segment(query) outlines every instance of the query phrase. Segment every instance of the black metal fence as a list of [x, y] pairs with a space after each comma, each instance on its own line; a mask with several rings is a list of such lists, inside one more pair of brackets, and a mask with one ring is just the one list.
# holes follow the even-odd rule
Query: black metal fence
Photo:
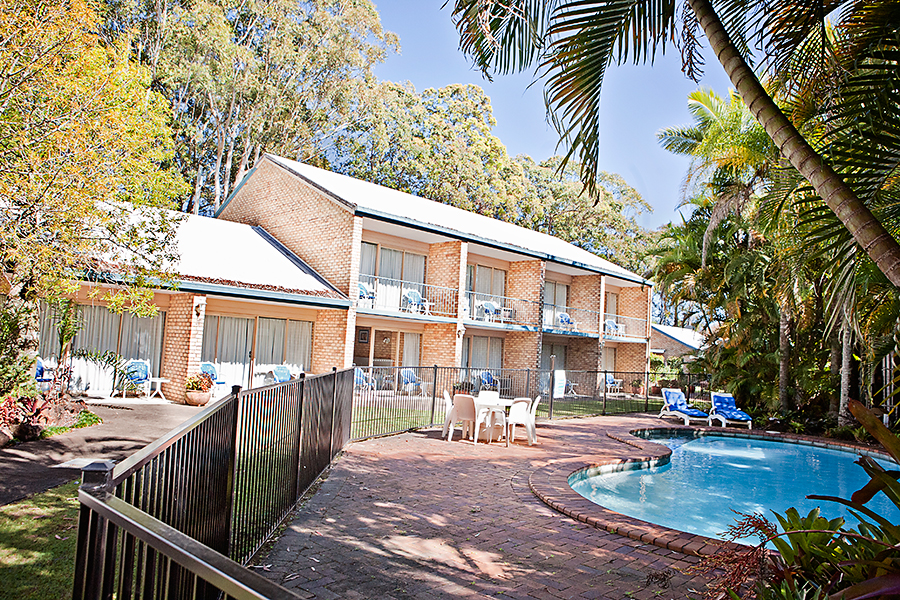
[[78, 494], [81, 505], [73, 599], [229, 598], [252, 599], [298, 597], [291, 592], [241, 567], [251, 558], [350, 437], [354, 371], [348, 370], [235, 393], [222, 399], [176, 429], [114, 467], [111, 463], [95, 463], [84, 469], [84, 484]]
[[546, 419], [659, 411], [662, 406], [661, 387], [678, 387], [685, 392], [689, 400], [702, 403], [708, 396], [708, 376], [672, 372], [566, 371], [522, 369], [478, 369], [433, 366], [429, 367], [355, 367], [354, 374], [353, 410], [351, 439], [356, 440], [442, 424], [451, 405], [445, 397], [445, 393], [451, 398], [456, 393], [476, 394], [483, 389], [497, 390], [505, 398], [542, 396], [537, 414], [538, 418]]

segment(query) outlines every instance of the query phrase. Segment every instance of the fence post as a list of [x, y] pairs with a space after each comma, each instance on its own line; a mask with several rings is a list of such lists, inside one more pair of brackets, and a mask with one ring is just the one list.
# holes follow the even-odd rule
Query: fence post
[[436, 391], [438, 383], [438, 366], [435, 364], [433, 367], [434, 372], [432, 388], [432, 397], [431, 414], [430, 418], [429, 427], [434, 424], [434, 419], [436, 407]]
[[333, 386], [331, 416], [331, 429], [330, 440], [329, 465], [334, 456], [334, 448], [335, 426], [336, 419], [335, 418], [336, 401], [337, 393], [337, 367], [332, 367]]
[[[81, 505], [77, 541], [73, 598], [77, 600], [84, 598], [90, 599], [103, 597], [104, 590], [111, 591], [115, 567], [115, 547], [107, 544], [110, 538], [115, 539], [115, 535], [109, 536], [112, 527], [105, 518], [93, 514], [89, 508]], [[93, 462], [83, 467], [81, 490], [92, 495], [99, 496], [113, 491], [112, 481], [113, 461], [106, 460]]]
[[644, 388], [645, 386], [645, 404], [644, 411], [645, 413], [649, 411], [649, 376], [650, 376], [649, 372], [645, 372], [644, 375], [645, 383]]
[[300, 482], [301, 476], [300, 472], [302, 468], [302, 449], [304, 441], [303, 435], [302, 424], [304, 405], [304, 397], [306, 372], [301, 372], [299, 376], [298, 391], [298, 412], [296, 422], [298, 447], [295, 449], [298, 457], [297, 469], [295, 475], [295, 488], [294, 497], [295, 501], [300, 498]]
[[548, 420], [552, 420], [553, 416], [554, 397], [555, 381], [555, 355], [550, 355], [550, 380], [548, 408]]
[[529, 368], [526, 372], [526, 377], [525, 396], [531, 398], [530, 377], [531, 379], [531, 369]]
[[235, 530], [234, 526], [235, 498], [234, 492], [238, 476], [238, 435], [241, 428], [240, 417], [240, 393], [243, 386], [237, 385], [232, 386], [234, 427], [231, 435], [229, 457], [230, 464], [228, 465], [231, 475], [226, 495], [227, 540], [226, 539], [228, 556], [235, 559]]
[[608, 371], [604, 370], [603, 375], [603, 379], [602, 383], [603, 389], [603, 403], [602, 414], [605, 416], [607, 413], [607, 397], [608, 383], [607, 385], [608, 379]]

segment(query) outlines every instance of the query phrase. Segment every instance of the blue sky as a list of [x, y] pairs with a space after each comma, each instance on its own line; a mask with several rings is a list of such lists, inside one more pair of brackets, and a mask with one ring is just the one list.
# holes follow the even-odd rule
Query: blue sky
[[[671, 47], [664, 57], [659, 57], [653, 66], [624, 66], [611, 69], [605, 78], [601, 104], [601, 169], [621, 174], [655, 210], [642, 216], [641, 225], [652, 229], [673, 220], [680, 221], [676, 208], [681, 200], [681, 185], [688, 166], [687, 160], [662, 150], [655, 139], [660, 128], [691, 123], [686, 103], [687, 95], [699, 86], [681, 74], [679, 53]], [[384, 27], [400, 36], [401, 54], [389, 56], [375, 71], [380, 79], [395, 81], [409, 81], [420, 91], [430, 87], [441, 87], [454, 83], [473, 83], [482, 87], [491, 99], [497, 125], [493, 132], [506, 146], [510, 155], [527, 154], [539, 161], [556, 154], [557, 134], [546, 121], [541, 82], [528, 88], [533, 79], [530, 73], [495, 78], [493, 83], [487, 81], [470, 64], [458, 49], [458, 37], [451, 21], [450, 7], [441, 9], [444, 0], [375, 0]], [[720, 64], [707, 59], [706, 72], [699, 85], [712, 88], [721, 95], [727, 93], [729, 83]]]

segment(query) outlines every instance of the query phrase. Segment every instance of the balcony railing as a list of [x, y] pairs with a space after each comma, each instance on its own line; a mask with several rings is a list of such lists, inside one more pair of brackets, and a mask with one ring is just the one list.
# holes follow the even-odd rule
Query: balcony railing
[[535, 326], [539, 325], [540, 317], [539, 312], [540, 304], [530, 301], [502, 296], [473, 292], [465, 292], [464, 318], [469, 320], [518, 325]]
[[570, 307], [545, 304], [543, 312], [543, 326], [550, 329], [595, 334], [600, 333], [601, 313], [584, 309]]
[[604, 321], [603, 332], [604, 336], [622, 338], [636, 338], [647, 339], [647, 320], [606, 313], [604, 316]]
[[417, 314], [451, 317], [457, 317], [458, 293], [456, 289], [394, 279], [361, 274], [358, 278], [360, 282], [357, 307]]

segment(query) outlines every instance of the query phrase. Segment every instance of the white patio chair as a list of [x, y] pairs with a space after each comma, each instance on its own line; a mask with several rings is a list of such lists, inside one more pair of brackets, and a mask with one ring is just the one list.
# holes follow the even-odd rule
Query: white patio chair
[[[453, 399], [453, 409], [455, 412], [455, 417], [454, 421], [463, 421], [473, 433], [473, 443], [477, 443], [478, 436], [481, 425], [486, 423], [491, 411], [487, 409], [479, 409], [476, 413], [475, 399], [473, 396], [464, 394], [456, 394]], [[448, 433], [447, 440], [451, 442], [454, 430], [454, 423], [450, 422], [448, 428]]]
[[[532, 401], [530, 398], [523, 397], [519, 398], [515, 398], [510, 408], [510, 412], [506, 419], [507, 429], [507, 442], [515, 440], [515, 425], [523, 425], [526, 431], [526, 435], [529, 446], [533, 445], [536, 436], [534, 430], [534, 419], [531, 411]], [[539, 397], [534, 401], [536, 405], [539, 401]]]

